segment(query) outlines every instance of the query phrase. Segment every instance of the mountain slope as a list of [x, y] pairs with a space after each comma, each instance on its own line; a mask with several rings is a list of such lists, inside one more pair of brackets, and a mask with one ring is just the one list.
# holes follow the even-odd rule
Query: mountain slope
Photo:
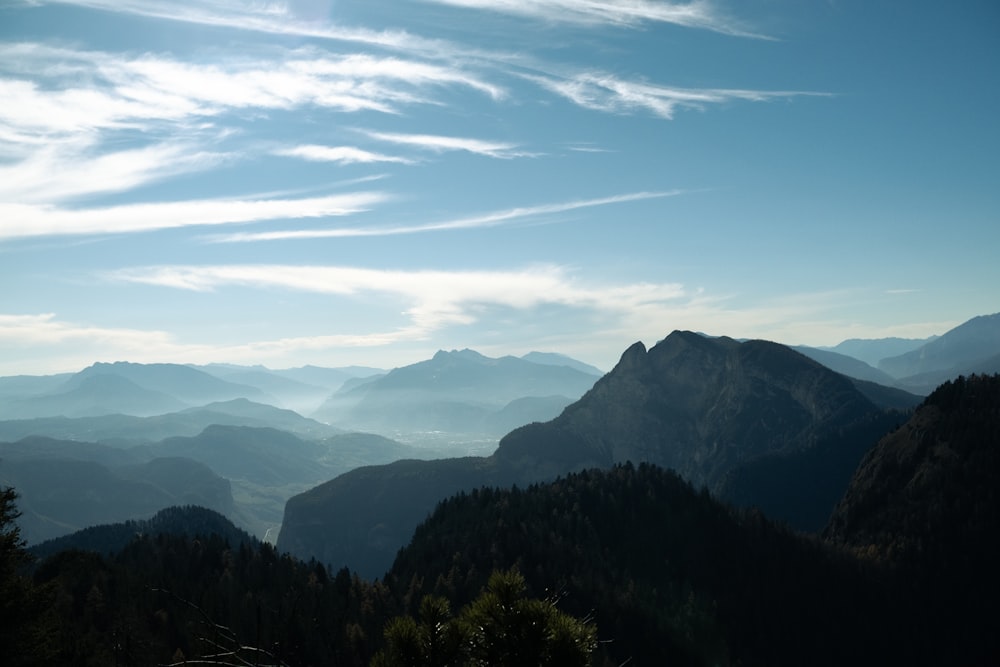
[[146, 416], [176, 411], [188, 407], [188, 404], [169, 394], [158, 390], [145, 388], [126, 378], [112, 374], [97, 374], [84, 377], [73, 377], [51, 393], [34, 397], [5, 401], [0, 408], [0, 416], [9, 418], [22, 419], [53, 416], [82, 417], [112, 414], [127, 414], [137, 416]]
[[879, 362], [883, 359], [907, 353], [933, 340], [936, 336], [925, 339], [910, 339], [894, 337], [875, 339], [847, 339], [832, 347], [818, 348], [855, 358], [873, 367], [878, 367]]
[[120, 414], [103, 414], [98, 416], [74, 418], [62, 417], [42, 417], [0, 421], [0, 440], [14, 441], [27, 436], [36, 435], [54, 438], [107, 443], [125, 447], [150, 443], [174, 436], [195, 436], [211, 425], [271, 427], [287, 431], [306, 438], [328, 437], [340, 433], [340, 430], [304, 417], [291, 411], [243, 399], [227, 401], [145, 417]]
[[466, 457], [430, 461], [402, 460], [386, 465], [359, 468], [289, 499], [287, 503], [277, 544], [278, 548], [304, 559], [313, 558], [336, 569], [347, 566], [370, 580], [382, 576], [391, 564], [399, 548], [408, 541], [414, 528], [427, 517], [441, 499], [462, 490], [485, 485], [507, 486], [517, 481], [508, 471], [495, 465], [489, 458]]
[[223, 479], [202, 464], [188, 459], [156, 459], [146, 462], [115, 466], [88, 460], [56, 458], [24, 458], [0, 462], [0, 484], [16, 488], [20, 495], [19, 508], [23, 512], [20, 522], [25, 539], [32, 543], [61, 536], [89, 526], [150, 516], [157, 511], [173, 505], [196, 504], [230, 515], [233, 511], [233, 499], [228, 480]]
[[[899, 379], [934, 372], [944, 372], [949, 380], [947, 373], [954, 373], [950, 377], [957, 375], [964, 370], [975, 370], [974, 366], [977, 362], [1000, 354], [1000, 313], [973, 318], [914, 350], [898, 356], [882, 359], [878, 365], [879, 369]], [[906, 388], [905, 380], [901, 385]]]
[[835, 371], [849, 377], [892, 387], [893, 377], [862, 361], [847, 355], [808, 346], [794, 346], [793, 349]]
[[[937, 388], [903, 426], [881, 439], [862, 461], [825, 532], [829, 539], [874, 553], [897, 562], [919, 561], [938, 549], [948, 553], [969, 550], [961, 545], [964, 539], [982, 539], [1000, 524], [1000, 502], [995, 499], [994, 484], [1000, 477], [1000, 375], [960, 377]], [[944, 537], [927, 541], [925, 531]]]
[[141, 448], [154, 456], [187, 457], [204, 463], [220, 474], [231, 479], [240, 479], [263, 485], [278, 486], [295, 482], [318, 481], [324, 478], [325, 472], [317, 463], [325, 451], [319, 444], [305, 441], [289, 433], [270, 428], [212, 425], [196, 436], [167, 438], [159, 443]]
[[566, 396], [574, 400], [592, 386], [597, 377], [565, 365], [540, 364], [513, 357], [490, 358], [470, 350], [439, 351], [432, 359], [396, 369], [385, 375], [357, 385], [349, 385], [329, 399], [313, 416], [329, 423], [344, 427], [381, 432], [433, 431], [437, 430], [459, 433], [476, 433], [488, 430], [491, 417], [512, 401], [525, 397]]
[[495, 456], [514, 465], [554, 463], [563, 467], [555, 472], [627, 461], [646, 461], [675, 470], [697, 485], [715, 486], [731, 468], [760, 457], [808, 448], [825, 429], [853, 421], [877, 409], [848, 379], [783, 346], [765, 341], [738, 342], [727, 338], [707, 338], [691, 332], [674, 332], [647, 352], [640, 342], [628, 349], [615, 369], [595, 384], [594, 388], [550, 423], [528, 425], [505, 436]]
[[533, 363], [545, 365], [566, 366], [597, 377], [601, 376], [605, 373], [596, 367], [559, 353], [533, 351], [521, 356], [521, 359]]

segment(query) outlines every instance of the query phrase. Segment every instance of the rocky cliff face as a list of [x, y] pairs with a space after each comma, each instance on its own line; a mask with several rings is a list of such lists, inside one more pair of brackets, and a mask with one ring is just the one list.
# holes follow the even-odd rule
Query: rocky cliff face
[[714, 487], [730, 469], [761, 457], [806, 450], [825, 429], [850, 422], [877, 409], [849, 380], [785, 346], [763, 341], [738, 342], [728, 338], [709, 338], [690, 332], [675, 332], [648, 351], [638, 342], [625, 352], [616, 368], [555, 420], [518, 429], [503, 439], [495, 457], [512, 465], [529, 465], [553, 453], [571, 468], [593, 465], [607, 466], [626, 461], [649, 462], [676, 470], [695, 484]]

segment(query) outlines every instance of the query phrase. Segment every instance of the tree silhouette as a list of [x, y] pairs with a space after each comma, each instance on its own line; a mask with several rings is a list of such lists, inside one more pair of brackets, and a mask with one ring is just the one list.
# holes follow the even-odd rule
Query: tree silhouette
[[467, 667], [511, 667], [527, 665], [587, 666], [591, 664], [591, 655], [596, 645], [596, 628], [587, 620], [580, 620], [557, 609], [553, 601], [527, 598], [524, 577], [515, 570], [493, 572], [484, 591], [455, 618], [451, 617], [449, 603], [443, 598], [428, 595], [422, 599], [418, 621], [409, 616], [397, 617], [387, 625], [385, 633], [386, 647], [372, 660], [372, 667], [387, 667], [391, 665], [430, 667], [460, 666]]
[[3, 661], [5, 665], [26, 665], [45, 664], [55, 652], [50, 643], [53, 623], [48, 612], [48, 589], [36, 587], [24, 573], [24, 569], [32, 560], [16, 521], [20, 514], [16, 505], [18, 495], [12, 487], [0, 488], [0, 646], [3, 650]]

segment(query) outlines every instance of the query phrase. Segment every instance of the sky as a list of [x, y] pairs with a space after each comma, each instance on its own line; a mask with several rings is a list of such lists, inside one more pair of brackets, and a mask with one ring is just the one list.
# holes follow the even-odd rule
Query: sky
[[98, 361], [397, 367], [429, 358], [437, 350], [471, 348], [490, 356], [541, 351], [562, 352], [608, 371], [633, 341], [651, 346], [676, 329], [823, 347], [849, 338], [928, 337], [1000, 308], [1000, 6], [993, 0], [944, 3], [921, 0], [708, 0], [395, 0], [1, 0], [0, 5], [0, 375], [72, 372]]

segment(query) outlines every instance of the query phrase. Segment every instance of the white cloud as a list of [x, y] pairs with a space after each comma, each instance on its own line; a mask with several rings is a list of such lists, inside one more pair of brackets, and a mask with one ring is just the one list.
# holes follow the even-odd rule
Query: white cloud
[[529, 156], [531, 154], [515, 151], [517, 144], [470, 138], [423, 134], [413, 134], [366, 131], [368, 137], [375, 140], [409, 146], [438, 153], [452, 151], [464, 151], [489, 157], [507, 159], [517, 157]]
[[230, 158], [225, 154], [202, 151], [193, 145], [182, 143], [163, 143], [130, 150], [118, 151], [95, 156], [90, 154], [89, 145], [80, 145], [76, 142], [56, 142], [37, 149], [24, 159], [10, 166], [0, 166], [0, 201], [18, 201], [22, 203], [41, 203], [100, 193], [122, 192], [150, 182], [181, 174], [205, 170], [215, 167]]
[[581, 282], [561, 267], [546, 265], [506, 271], [450, 271], [438, 270], [416, 271], [381, 270], [334, 266], [262, 265], [226, 265], [204, 266], [178, 265], [125, 269], [104, 274], [110, 280], [197, 291], [209, 291], [231, 286], [247, 286], [264, 289], [283, 289], [339, 296], [369, 294], [401, 297], [409, 303], [405, 312], [410, 317], [414, 331], [428, 334], [445, 326], [470, 324], [476, 321], [478, 309], [496, 307], [525, 310], [547, 305], [557, 305], [619, 313], [633, 312], [683, 297], [685, 292], [679, 284], [641, 283], [611, 286], [591, 286]]
[[445, 56], [458, 54], [455, 46], [443, 40], [429, 39], [414, 35], [404, 30], [375, 30], [348, 27], [325, 21], [317, 21], [298, 16], [286, 2], [267, 2], [232, 0], [27, 0], [31, 4], [64, 4], [117, 13], [122, 13], [194, 24], [279, 35], [308, 37], [423, 54], [430, 56]]
[[801, 91], [766, 91], [731, 89], [684, 89], [622, 79], [608, 73], [592, 72], [581, 72], [564, 76], [524, 74], [524, 78], [585, 108], [608, 113], [630, 113], [638, 111], [647, 111], [665, 119], [672, 119], [677, 108], [703, 109], [709, 105], [716, 105], [737, 101], [747, 101], [760, 102], [799, 96], [825, 96], [829, 94]]
[[540, 19], [555, 23], [632, 26], [646, 22], [658, 22], [674, 24], [683, 27], [704, 29], [734, 35], [752, 37], [762, 37], [739, 26], [737, 22], [721, 14], [708, 2], [700, 0], [677, 2], [665, 0], [424, 0], [459, 7], [485, 10]]
[[[408, 105], [439, 104], [436, 89], [457, 86], [500, 100], [507, 92], [459, 65], [362, 54], [337, 54], [317, 48], [270, 49], [253, 56], [231, 56], [215, 62], [190, 62], [159, 54], [118, 54], [28, 42], [0, 43], [0, 160], [0, 199], [20, 203], [53, 203], [73, 196], [126, 191], [149, 182], [210, 167], [225, 159], [241, 159], [260, 142], [246, 141], [238, 156], [218, 150], [242, 120], [254, 119], [253, 133], [270, 128], [263, 114], [275, 110], [354, 112], [365, 110], [397, 115]], [[323, 153], [316, 145], [290, 149], [299, 157], [350, 162], [411, 162], [406, 158], [385, 155], [355, 147], [336, 147]], [[484, 142], [453, 147], [489, 153], [491, 147]], [[492, 153], [499, 157], [505, 147], [496, 145]]]
[[0, 43], [0, 71], [8, 75], [0, 80], [0, 95], [9, 102], [0, 107], [0, 123], [24, 134], [49, 136], [112, 128], [149, 127], [150, 121], [178, 121], [215, 116], [227, 109], [288, 109], [310, 105], [351, 112], [364, 109], [395, 113], [400, 105], [430, 102], [429, 89], [441, 86], [464, 86], [500, 99], [505, 93], [503, 89], [455, 66], [363, 54], [336, 54], [312, 48], [273, 51], [269, 56], [233, 58], [213, 63], [194, 63], [154, 54], [134, 56], [56, 47], [35, 43]]
[[105, 234], [140, 232], [197, 225], [213, 225], [254, 222], [267, 220], [340, 216], [361, 212], [387, 199], [386, 194], [375, 192], [359, 192], [349, 194], [297, 199], [213, 199], [155, 203], [130, 204], [103, 208], [69, 209], [46, 205], [0, 203], [0, 241], [21, 238], [57, 235]]
[[334, 162], [342, 164], [371, 163], [390, 163], [411, 164], [415, 162], [407, 158], [368, 151], [357, 147], [345, 146], [299, 145], [294, 147], [279, 149], [273, 152], [277, 155], [300, 158], [308, 161], [325, 162]]
[[373, 227], [344, 227], [316, 230], [287, 230], [267, 232], [243, 232], [210, 237], [211, 241], [224, 243], [326, 238], [371, 237], [493, 227], [510, 222], [582, 209], [678, 195], [681, 191], [671, 191], [630, 193], [606, 197], [507, 209], [474, 216], [445, 221], [420, 224]]

